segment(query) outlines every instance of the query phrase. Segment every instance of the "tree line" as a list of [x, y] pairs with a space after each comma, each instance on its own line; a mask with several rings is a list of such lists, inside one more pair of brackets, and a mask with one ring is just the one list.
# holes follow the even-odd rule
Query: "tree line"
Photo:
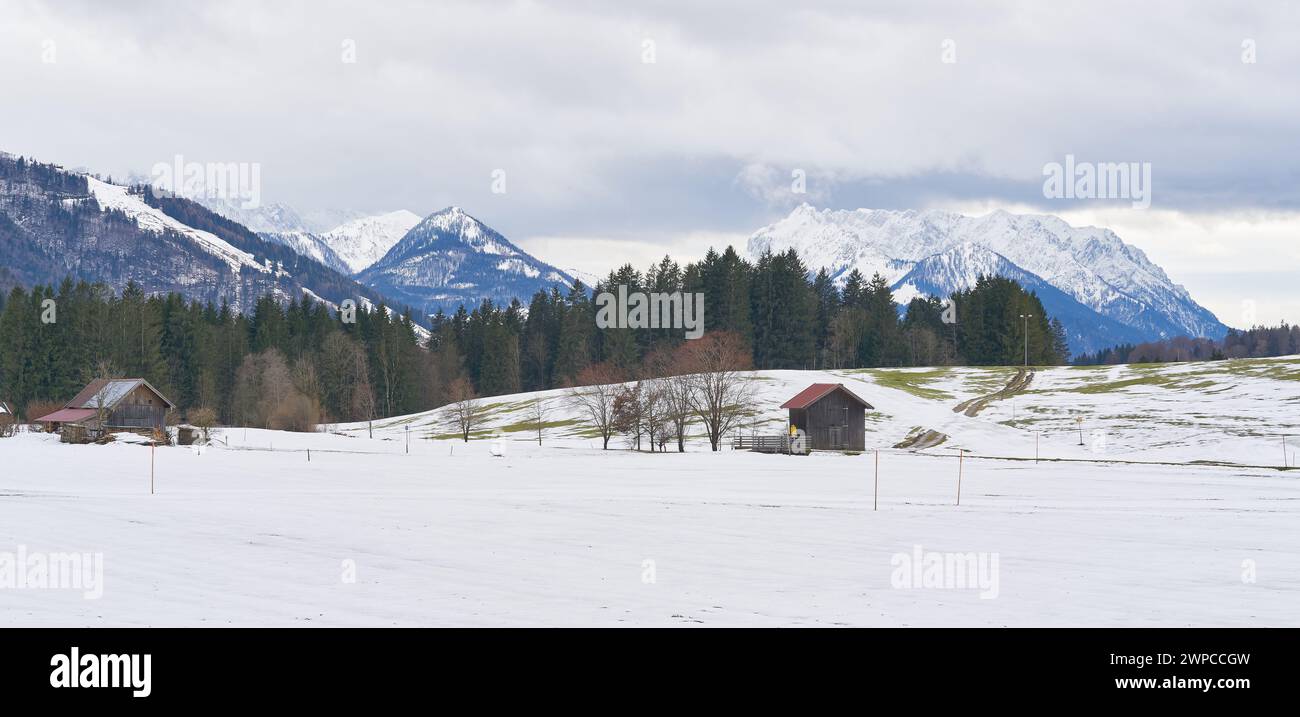
[[1137, 344], [1125, 344], [1078, 356], [1073, 362], [1077, 365], [1111, 365], [1125, 363], [1154, 363], [1270, 357], [1300, 354], [1300, 325], [1293, 326], [1283, 322], [1276, 327], [1256, 326], [1243, 330], [1229, 328], [1223, 340], [1200, 338], [1179, 337]]
[[149, 297], [132, 282], [118, 296], [108, 286], [68, 280], [56, 288], [38, 285], [29, 292], [18, 286], [0, 298], [0, 395], [22, 409], [28, 420], [60, 406], [94, 378], [144, 377], [175, 404], [182, 415], [201, 408], [210, 410], [221, 423], [303, 430], [321, 422], [364, 419], [422, 410], [441, 402], [438, 379], [409, 314], [396, 315], [381, 305], [356, 309], [354, 321], [308, 297], [283, 303], [271, 294], [260, 298], [247, 316], [223, 305], [184, 300], [178, 293]]

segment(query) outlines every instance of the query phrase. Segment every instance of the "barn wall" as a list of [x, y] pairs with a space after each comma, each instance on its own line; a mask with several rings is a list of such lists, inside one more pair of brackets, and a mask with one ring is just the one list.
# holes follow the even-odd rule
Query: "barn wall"
[[142, 384], [131, 391], [114, 409], [107, 422], [111, 426], [148, 428], [165, 426], [166, 404], [159, 396], [147, 387]]
[[[825, 396], [805, 410], [790, 410], [791, 423], [808, 433], [813, 449], [865, 450], [865, 408], [839, 389]], [[840, 428], [841, 438], [839, 446], [832, 442], [832, 427]]]

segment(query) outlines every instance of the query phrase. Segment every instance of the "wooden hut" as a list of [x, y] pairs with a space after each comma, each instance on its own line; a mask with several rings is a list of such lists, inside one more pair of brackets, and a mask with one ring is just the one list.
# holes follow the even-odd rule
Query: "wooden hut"
[[810, 448], [814, 450], [865, 450], [865, 410], [874, 408], [841, 384], [814, 383], [781, 406], [789, 410], [789, 421], [791, 426], [804, 432], [808, 439]]
[[61, 409], [45, 416], [39, 417], [34, 421], [44, 424], [51, 430], [61, 430], [66, 426], [76, 426], [78, 432], [85, 432], [94, 437], [115, 429], [138, 431], [164, 430], [166, 411], [175, 406], [147, 381], [141, 378], [131, 379], [96, 379], [89, 384]]
[[0, 437], [5, 437], [13, 435], [17, 431], [18, 419], [17, 411], [8, 403], [0, 400]]

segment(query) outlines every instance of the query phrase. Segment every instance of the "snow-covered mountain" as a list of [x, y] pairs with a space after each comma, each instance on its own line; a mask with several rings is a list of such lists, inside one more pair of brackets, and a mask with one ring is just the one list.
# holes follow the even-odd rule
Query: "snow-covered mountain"
[[461, 304], [470, 310], [487, 298], [501, 305], [516, 297], [526, 305], [535, 292], [555, 285], [568, 286], [573, 282], [568, 274], [527, 254], [497, 232], [455, 206], [429, 215], [412, 228], [379, 260], [356, 276], [361, 283], [385, 295], [433, 313], [440, 309], [447, 313], [454, 312]]
[[417, 224], [421, 221], [421, 216], [406, 210], [400, 210], [387, 213], [357, 218], [320, 235], [320, 240], [334, 252], [347, 268], [349, 274], [356, 274], [371, 266], [381, 258]]
[[238, 311], [250, 311], [258, 298], [270, 294], [285, 302], [310, 297], [334, 305], [348, 298], [404, 308], [343, 274], [288, 247], [269, 240], [189, 199], [155, 194], [149, 187], [120, 185], [89, 175], [0, 153], [0, 287], [15, 285], [57, 284], [65, 278], [103, 283], [120, 292], [131, 281], [148, 294], [179, 293], [188, 299], [218, 304], [226, 300]]
[[298, 254], [316, 261], [344, 275], [350, 275], [354, 273], [349, 267], [320, 236], [308, 232], [298, 231], [291, 232], [263, 232], [258, 234], [264, 239], [288, 247]]
[[1018, 215], [999, 210], [977, 218], [944, 211], [822, 210], [803, 204], [783, 219], [752, 234], [747, 249], [753, 258], [768, 250], [779, 251], [794, 248], [812, 271], [824, 267], [840, 282], [855, 268], [867, 277], [879, 272], [894, 287], [896, 298], [903, 302], [918, 294], [942, 295], [972, 287], [980, 274], [1011, 277], [1038, 293], [1049, 313], [1062, 319], [1070, 334], [1073, 352], [1093, 351], [1123, 341], [1141, 341], [1180, 335], [1222, 337], [1227, 328], [1135, 247], [1125, 243], [1109, 229], [1073, 226], [1052, 215]]
[[409, 229], [420, 221], [420, 216], [405, 210], [355, 218], [322, 233], [300, 230], [260, 231], [259, 235], [265, 239], [288, 247], [303, 256], [314, 260], [344, 275], [354, 275], [368, 267], [384, 255]]
[[218, 214], [239, 223], [257, 233], [289, 233], [310, 231], [305, 221], [294, 209], [286, 205], [277, 203], [260, 204], [255, 207], [245, 208], [240, 200], [233, 199], [196, 196], [193, 201]]

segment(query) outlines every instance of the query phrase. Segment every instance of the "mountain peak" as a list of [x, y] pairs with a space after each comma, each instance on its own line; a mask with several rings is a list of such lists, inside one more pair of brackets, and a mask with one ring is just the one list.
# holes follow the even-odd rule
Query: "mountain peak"
[[425, 309], [428, 314], [438, 309], [450, 312], [460, 305], [473, 309], [485, 298], [504, 304], [515, 298], [526, 303], [536, 291], [549, 289], [552, 285], [571, 286], [572, 280], [568, 274], [529, 255], [499, 233], [455, 205], [430, 214], [409, 230], [385, 255], [358, 276], [362, 282]]
[[421, 221], [421, 216], [403, 209], [385, 213], [357, 218], [340, 225], [322, 235], [321, 240], [330, 247], [353, 274], [360, 273], [385, 255], [413, 227]]

